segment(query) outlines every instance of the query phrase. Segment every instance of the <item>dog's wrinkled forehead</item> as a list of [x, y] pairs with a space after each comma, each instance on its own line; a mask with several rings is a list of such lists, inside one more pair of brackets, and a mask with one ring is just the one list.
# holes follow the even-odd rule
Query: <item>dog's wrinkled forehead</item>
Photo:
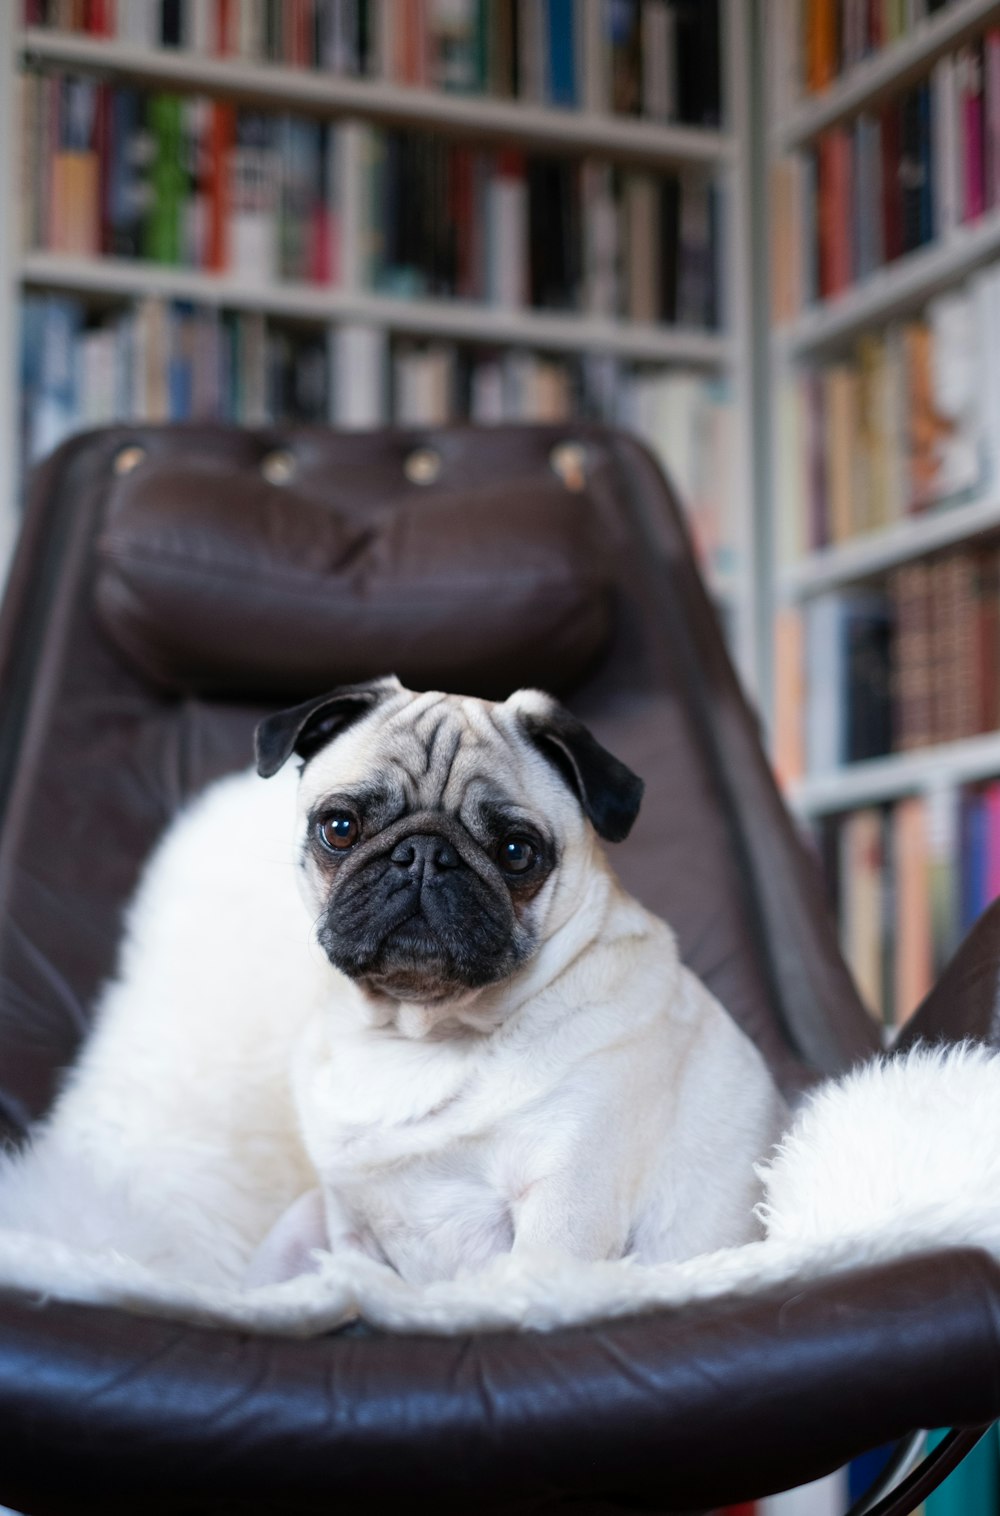
[[384, 787], [394, 775], [400, 807], [461, 811], [473, 789], [500, 776], [511, 785], [513, 802], [528, 796], [557, 825], [585, 815], [600, 838], [616, 843], [626, 839], [638, 813], [644, 787], [642, 779], [600, 744], [582, 722], [543, 691], [520, 689], [500, 704], [437, 692], [416, 693], [405, 689], [393, 675], [337, 689], [266, 718], [257, 725], [254, 741], [258, 775], [266, 779], [276, 775], [294, 753], [303, 761], [301, 796], [309, 805], [339, 787], [361, 784], [381, 773]]
[[459, 816], [486, 801], [504, 799], [563, 811], [568, 805], [563, 786], [523, 736], [511, 711], [482, 700], [433, 692], [414, 695], [405, 691], [400, 698], [390, 699], [316, 755], [303, 772], [303, 791], [308, 801], [328, 792], [377, 794], [378, 790], [395, 790], [407, 810], [440, 811]]

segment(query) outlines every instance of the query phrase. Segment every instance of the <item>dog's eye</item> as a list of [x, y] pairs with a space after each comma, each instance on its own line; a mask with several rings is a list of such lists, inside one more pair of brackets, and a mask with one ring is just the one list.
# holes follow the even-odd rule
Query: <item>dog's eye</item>
[[317, 824], [317, 833], [322, 844], [327, 848], [334, 851], [344, 851], [354, 846], [360, 834], [360, 827], [356, 818], [348, 812], [334, 812]]
[[534, 863], [537, 855], [536, 847], [525, 837], [513, 835], [505, 838], [501, 844], [498, 857], [500, 867], [509, 874], [522, 874], [529, 870]]

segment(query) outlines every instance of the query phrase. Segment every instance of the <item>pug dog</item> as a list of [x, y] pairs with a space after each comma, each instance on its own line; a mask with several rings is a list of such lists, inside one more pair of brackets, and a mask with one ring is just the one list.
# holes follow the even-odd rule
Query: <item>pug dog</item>
[[638, 813], [643, 783], [549, 695], [524, 689], [503, 702], [409, 691], [390, 678], [343, 688], [263, 720], [256, 733], [257, 771], [233, 775], [208, 788], [174, 823], [153, 855], [129, 913], [117, 973], [96, 1007], [94, 1028], [52, 1112], [23, 1153], [0, 1160], [0, 1224], [136, 1259], [168, 1278], [222, 1286], [275, 1283], [315, 1267], [321, 1251], [367, 1254], [418, 1285], [481, 1268], [498, 1254], [555, 1248], [582, 1259], [668, 1261], [754, 1237], [755, 1163], [781, 1133], [785, 1111], [760, 1053], [680, 959], [671, 929], [622, 891], [600, 845], [625, 839]]
[[389, 679], [341, 690], [266, 719], [257, 730], [258, 772], [268, 778], [298, 757], [299, 882], [330, 970], [329, 995], [296, 1042], [292, 1074], [293, 1103], [316, 1183], [278, 1221], [252, 1261], [250, 1283], [270, 1283], [309, 1269], [318, 1250], [363, 1251], [418, 1285], [484, 1267], [496, 1254], [555, 1247], [583, 1259], [671, 1260], [742, 1242], [755, 1235], [756, 1163], [780, 1134], [786, 1111], [759, 1052], [695, 976], [680, 963], [673, 932], [621, 889], [599, 843], [624, 840], [638, 814], [644, 784], [549, 695], [524, 689], [502, 703], [437, 693], [413, 693]]

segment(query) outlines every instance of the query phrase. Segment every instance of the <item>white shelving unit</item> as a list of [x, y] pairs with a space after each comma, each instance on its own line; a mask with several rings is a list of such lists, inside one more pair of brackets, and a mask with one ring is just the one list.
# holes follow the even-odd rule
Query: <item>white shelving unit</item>
[[990, 495], [951, 506], [943, 506], [932, 512], [812, 553], [795, 565], [782, 570], [778, 579], [779, 592], [784, 601], [804, 600], [812, 596], [878, 576], [903, 563], [1000, 529], [1000, 496]]
[[901, 257], [847, 291], [804, 313], [791, 327], [776, 334], [775, 341], [778, 357], [787, 360], [818, 358], [849, 345], [863, 330], [920, 309], [934, 294], [963, 280], [979, 267], [1000, 257], [1000, 212], [993, 211], [978, 221], [960, 226], [942, 243], [930, 244]]
[[[836, 298], [815, 305], [771, 337], [771, 368], [775, 388], [789, 365], [806, 364], [842, 353], [865, 331], [921, 309], [932, 296], [963, 281], [978, 268], [1000, 258], [1000, 211], [994, 210], [976, 222], [959, 226], [949, 237], [895, 260]], [[769, 138], [771, 159], [810, 146], [821, 132], [861, 111], [875, 106], [928, 73], [936, 61], [1000, 19], [1000, 0], [958, 0], [916, 25], [910, 35], [845, 73], [822, 94], [794, 106], [785, 119], [772, 123]], [[896, 566], [1000, 530], [1000, 494], [991, 492], [804, 555], [798, 562], [775, 565], [776, 598], [783, 603], [807, 602], [810, 597], [879, 578]], [[958, 742], [851, 764], [838, 770], [808, 776], [792, 788], [789, 799], [803, 817], [814, 818], [1000, 775], [1000, 733], [990, 733]]]
[[[724, 304], [730, 318], [725, 334], [610, 319], [585, 312], [577, 314], [501, 308], [464, 301], [395, 299], [361, 287], [352, 240], [351, 189], [347, 185], [342, 257], [345, 279], [338, 287], [249, 282], [225, 276], [118, 259], [82, 259], [23, 249], [16, 227], [6, 218], [0, 257], [0, 282], [13, 291], [62, 291], [104, 304], [152, 295], [249, 310], [330, 328], [349, 323], [391, 333], [554, 352], [608, 354], [639, 363], [696, 368], [728, 376], [737, 397], [738, 455], [731, 473], [742, 491], [732, 510], [738, 526], [735, 559], [742, 566], [711, 586], [725, 605], [737, 656], [748, 683], [756, 683], [759, 651], [753, 634], [757, 612], [750, 569], [754, 535], [751, 453], [753, 431], [749, 307], [749, 103], [747, 57], [747, 7], [742, 0], [722, 0], [725, 130], [710, 130], [613, 116], [591, 98], [577, 111], [337, 76], [320, 71], [209, 56], [182, 49], [156, 49], [43, 28], [16, 29], [14, 17], [21, 0], [0, 0], [0, 97], [6, 113], [0, 128], [0, 156], [11, 183], [0, 185], [6, 205], [15, 202], [13, 179], [19, 153], [14, 87], [18, 70], [29, 64], [89, 73], [113, 80], [233, 99], [241, 103], [327, 118], [375, 122], [558, 153], [592, 155], [653, 170], [691, 167], [714, 173], [729, 187]], [[7, 475], [0, 480], [0, 519], [13, 521], [17, 334], [13, 317], [0, 330], [0, 404]], [[600, 0], [581, 0], [585, 48], [599, 30]]]
[[910, 753], [903, 753], [857, 763], [842, 770], [810, 776], [793, 787], [790, 794], [792, 805], [800, 815], [811, 818], [895, 800], [905, 795], [964, 784], [1000, 775], [1000, 732], [983, 735]]
[[24, 287], [109, 296], [157, 295], [299, 319], [320, 325], [347, 319], [397, 332], [571, 352], [598, 352], [647, 361], [722, 368], [732, 360], [733, 343], [714, 333], [534, 310], [511, 310], [460, 300], [407, 300], [339, 287], [290, 283], [253, 283], [220, 275], [113, 258], [79, 259], [37, 252], [25, 254], [18, 262], [20, 281]]
[[12, 86], [16, 47], [14, 25], [14, 7], [10, 0], [0, 0], [0, 205], [7, 209], [0, 217], [0, 580], [2, 584], [17, 529], [16, 501], [18, 464], [17, 396], [19, 392], [18, 320], [17, 316], [20, 285], [17, 270], [20, 242], [18, 210], [16, 141], [18, 129], [16, 93]]

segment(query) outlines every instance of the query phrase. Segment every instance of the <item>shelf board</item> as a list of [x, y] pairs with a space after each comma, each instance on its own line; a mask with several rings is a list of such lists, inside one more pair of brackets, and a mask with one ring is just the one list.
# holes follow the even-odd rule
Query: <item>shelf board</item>
[[807, 98], [784, 122], [778, 123], [773, 134], [773, 149], [781, 153], [805, 146], [832, 125], [874, 105], [924, 75], [938, 58], [958, 47], [992, 20], [1000, 19], [1000, 0], [957, 0], [951, 6], [919, 22], [905, 39], [886, 47], [850, 70], [821, 94]]
[[775, 333], [776, 355], [788, 359], [810, 358], [845, 347], [865, 328], [918, 310], [934, 294], [960, 281], [1000, 253], [1000, 212], [994, 211], [975, 222], [958, 227], [945, 241], [920, 248], [883, 267], [860, 284], [810, 310], [791, 325]]
[[907, 795], [989, 779], [1000, 774], [1000, 733], [989, 734], [912, 753], [892, 755], [855, 764], [846, 769], [805, 779], [792, 787], [790, 798], [793, 807], [799, 814], [815, 817], [894, 801]]
[[901, 564], [1000, 527], [1000, 495], [992, 495], [963, 503], [939, 507], [926, 513], [909, 517], [888, 527], [809, 554], [798, 563], [780, 572], [778, 578], [779, 592], [785, 600], [801, 600], [881, 574]]
[[718, 369], [731, 359], [731, 343], [725, 335], [688, 328], [673, 328], [566, 313], [507, 309], [456, 300], [404, 300], [382, 295], [300, 283], [256, 283], [227, 276], [115, 258], [82, 258], [35, 252], [22, 257], [19, 270], [22, 287], [114, 299], [153, 295], [287, 317], [320, 325], [337, 322], [369, 323], [399, 333], [546, 350], [611, 353], [627, 358]]
[[115, 40], [31, 27], [19, 35], [19, 51], [24, 61], [97, 73], [103, 77], [234, 98], [248, 103], [331, 117], [347, 115], [459, 134], [563, 151], [590, 152], [653, 164], [715, 165], [729, 160], [734, 149], [729, 134], [711, 129], [651, 122], [588, 111], [540, 106], [520, 100], [506, 100], [340, 76], [303, 68], [209, 56], [184, 49], [149, 49]]
[[973, 782], [1000, 775], [1000, 733], [993, 732], [963, 740], [917, 751], [868, 760], [828, 773], [809, 777], [790, 787], [789, 799], [793, 807], [802, 816], [819, 816], [895, 800], [904, 795]]

